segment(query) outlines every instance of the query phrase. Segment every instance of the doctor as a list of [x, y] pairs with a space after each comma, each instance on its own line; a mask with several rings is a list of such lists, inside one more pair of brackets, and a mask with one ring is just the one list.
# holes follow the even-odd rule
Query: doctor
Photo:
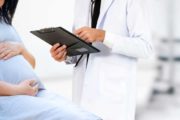
[[61, 46], [61, 48], [59, 44], [54, 45], [51, 49], [51, 54], [54, 59], [58, 61], [66, 61], [66, 63], [76, 64], [76, 67], [74, 68], [73, 87], [73, 100], [88, 110], [95, 113], [101, 117], [105, 120], [135, 120], [135, 115], [136, 77], [136, 66], [138, 58], [146, 58], [150, 55], [152, 51], [152, 47], [150, 41], [150, 32], [147, 21], [145, 19], [143, 11], [141, 8], [139, 0], [94, 0], [96, 1], [88, 0], [76, 0], [75, 10], [74, 29], [74, 33], [81, 38], [101, 50], [101, 52], [99, 53], [81, 56], [69, 57], [66, 54], [66, 46]]

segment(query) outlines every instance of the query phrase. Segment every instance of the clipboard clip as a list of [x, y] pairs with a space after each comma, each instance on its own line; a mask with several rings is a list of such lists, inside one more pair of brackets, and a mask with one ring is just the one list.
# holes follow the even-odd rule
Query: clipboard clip
[[55, 32], [55, 28], [51, 27], [53, 28], [48, 28], [40, 29], [38, 32], [42, 34], [47, 33]]

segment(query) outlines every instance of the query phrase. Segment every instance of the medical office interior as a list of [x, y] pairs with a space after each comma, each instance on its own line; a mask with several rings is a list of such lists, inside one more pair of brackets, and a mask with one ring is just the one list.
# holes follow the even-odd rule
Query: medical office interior
[[[137, 89], [137, 105], [136, 120], [179, 120], [180, 118], [180, 59], [180, 16], [178, 11], [180, 10], [180, 0], [141, 0], [142, 5], [145, 10], [148, 14], [147, 17], [150, 23], [152, 35], [152, 42], [154, 46], [155, 54], [149, 59], [139, 60], [138, 66]], [[71, 99], [72, 89], [72, 83], [73, 65], [67, 65], [64, 63], [59, 63], [54, 61], [51, 57], [49, 52], [50, 46], [39, 39], [32, 35], [29, 31], [45, 27], [55, 27], [60, 26], [64, 27], [70, 31], [73, 23], [73, 16], [74, 4], [75, 0], [20, 0], [18, 8], [14, 18], [14, 25], [21, 36], [27, 47], [35, 57], [37, 62], [35, 70], [45, 84], [48, 89], [69, 99]]]

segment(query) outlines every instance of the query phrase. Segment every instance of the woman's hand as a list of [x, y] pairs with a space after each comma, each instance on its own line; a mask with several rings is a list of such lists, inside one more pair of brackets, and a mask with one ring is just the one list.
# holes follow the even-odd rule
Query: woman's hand
[[67, 52], [66, 48], [68, 48], [64, 45], [62, 46], [61, 47], [59, 43], [56, 44], [52, 47], [50, 51], [51, 55], [55, 60], [60, 62], [65, 60], [67, 56]]
[[0, 43], [0, 61], [1, 59], [5, 60], [9, 59], [17, 55], [22, 54], [25, 48], [24, 47], [21, 43], [15, 42], [2, 42], [4, 43]]
[[36, 82], [35, 80], [26, 80], [22, 82], [16, 86], [14, 91], [16, 92], [13, 94], [18, 95], [24, 95], [35, 96], [38, 92], [38, 84], [36, 85], [35, 86]]
[[23, 81], [19, 84], [17, 85], [8, 83], [0, 80], [0, 96], [9, 96], [20, 95], [24, 95], [35, 96], [38, 92], [38, 83], [36, 86], [36, 81], [34, 80], [27, 80]]
[[30, 54], [23, 44], [18, 42], [2, 42], [4, 43], [0, 43], [0, 60], [6, 60], [11, 58], [17, 55], [21, 55], [31, 64], [34, 69], [35, 67], [35, 61], [34, 57]]
[[88, 43], [99, 42], [103, 42], [105, 37], [105, 31], [104, 30], [96, 29], [88, 27], [83, 27], [79, 29], [78, 28], [75, 32], [75, 36], [76, 35]]

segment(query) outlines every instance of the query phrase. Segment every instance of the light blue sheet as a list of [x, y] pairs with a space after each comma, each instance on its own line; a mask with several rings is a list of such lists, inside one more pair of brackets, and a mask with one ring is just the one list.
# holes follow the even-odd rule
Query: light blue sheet
[[[39, 79], [34, 72], [33, 69], [29, 63], [25, 60], [23, 56], [19, 55], [5, 61], [4, 60], [0, 60], [0, 80], [3, 81], [13, 84], [17, 84], [24, 80], [27, 80], [32, 79], [37, 80], [40, 86], [40, 90], [36, 97], [22, 95], [16, 96], [0, 96], [0, 120], [100, 120], [100, 118], [90, 113], [79, 108], [66, 100], [62, 97], [49, 92], [45, 90], [43, 85], [40, 81]], [[21, 42], [20, 38], [13, 27], [6, 24], [2, 22], [0, 22], [0, 42], [12, 41]]]
[[43, 90], [38, 93], [37, 97], [25, 96], [18, 96], [4, 97], [0, 97], [0, 120], [101, 120], [98, 117], [88, 112], [81, 109], [74, 105], [70, 102], [66, 100], [62, 97], [54, 94], [52, 93], [47, 92], [47, 90]]

